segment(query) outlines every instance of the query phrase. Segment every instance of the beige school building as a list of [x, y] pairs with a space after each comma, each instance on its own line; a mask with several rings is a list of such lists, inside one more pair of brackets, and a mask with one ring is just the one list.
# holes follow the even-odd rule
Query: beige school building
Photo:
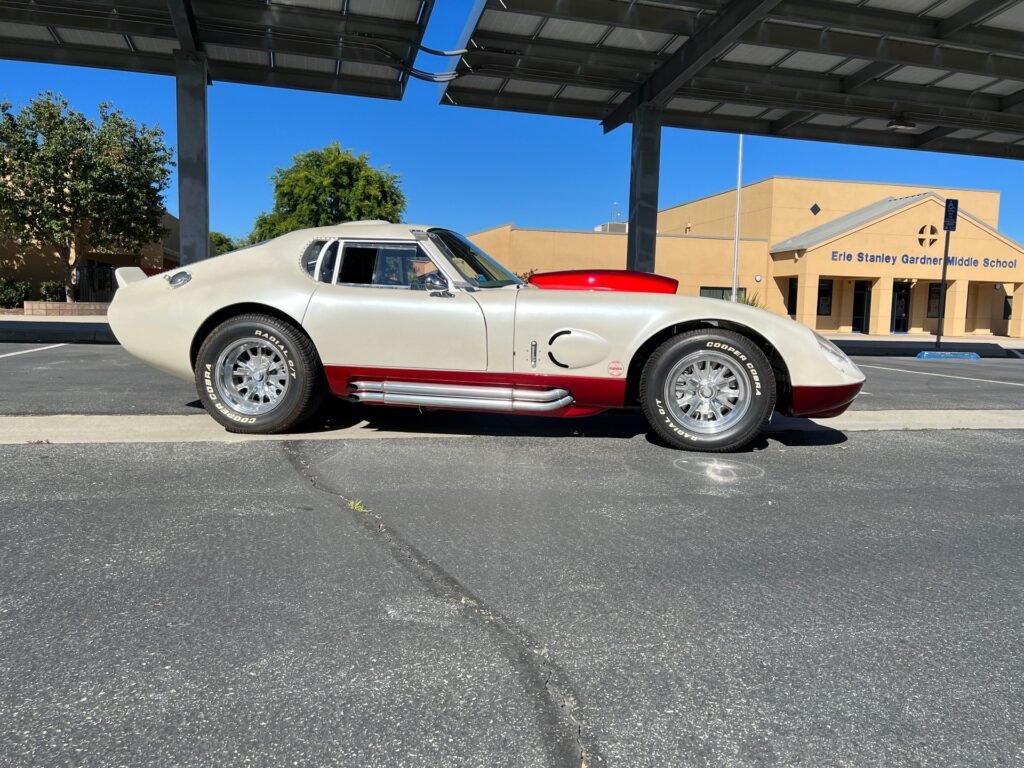
[[[743, 292], [769, 310], [790, 315], [810, 327], [823, 331], [883, 334], [936, 332], [944, 240], [943, 224], [947, 197], [959, 200], [959, 219], [950, 245], [944, 334], [949, 336], [996, 335], [1024, 338], [1024, 248], [999, 231], [1000, 193], [996, 191], [774, 177], [745, 186], [741, 193], [739, 283]], [[679, 293], [723, 298], [728, 295], [732, 279], [736, 197], [734, 189], [660, 211], [654, 271], [680, 280]], [[611, 224], [592, 232], [524, 229], [508, 224], [471, 235], [472, 240], [516, 273], [588, 268], [624, 268], [627, 236]]]
[[[164, 213], [160, 224], [167, 232], [160, 241], [148, 244], [135, 253], [91, 251], [74, 266], [73, 281], [77, 300], [81, 302], [110, 302], [116, 289], [115, 269], [125, 266], [136, 266], [149, 270], [161, 270], [176, 267], [179, 262], [179, 223], [177, 217]], [[56, 251], [0, 238], [0, 278], [11, 278], [32, 283], [32, 299], [39, 297], [39, 284], [46, 281], [65, 281], [65, 269], [60, 256]]]

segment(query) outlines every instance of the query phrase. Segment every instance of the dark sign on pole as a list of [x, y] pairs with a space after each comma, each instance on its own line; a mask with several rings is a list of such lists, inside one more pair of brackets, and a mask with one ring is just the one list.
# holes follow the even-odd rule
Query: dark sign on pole
[[958, 212], [958, 199], [947, 199], [945, 207], [944, 230], [948, 232], [956, 231]]

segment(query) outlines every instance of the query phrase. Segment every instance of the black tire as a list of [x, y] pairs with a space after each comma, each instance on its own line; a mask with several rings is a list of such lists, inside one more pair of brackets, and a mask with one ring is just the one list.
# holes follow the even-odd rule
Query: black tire
[[667, 340], [657, 348], [645, 364], [640, 381], [640, 398], [643, 411], [650, 426], [669, 445], [681, 449], [710, 452], [735, 451], [745, 446], [760, 433], [772, 415], [776, 400], [776, 383], [770, 363], [759, 347], [748, 338], [738, 333], [716, 329], [700, 329], [679, 334]]
[[[230, 432], [250, 434], [271, 434], [283, 432], [301, 424], [314, 414], [323, 400], [325, 389], [320, 361], [312, 341], [292, 324], [269, 315], [245, 314], [228, 319], [215, 328], [202, 343], [196, 360], [195, 377], [199, 397], [208, 413]], [[232, 388], [231, 381], [240, 381], [242, 377], [229, 377], [224, 366], [234, 351], [248, 345], [274, 361], [271, 368], [255, 374], [251, 380], [269, 389], [271, 377], [281, 388], [275, 400], [270, 402], [271, 394], [252, 389], [251, 400]], [[241, 360], [248, 362], [256, 360], [256, 356], [243, 351]]]

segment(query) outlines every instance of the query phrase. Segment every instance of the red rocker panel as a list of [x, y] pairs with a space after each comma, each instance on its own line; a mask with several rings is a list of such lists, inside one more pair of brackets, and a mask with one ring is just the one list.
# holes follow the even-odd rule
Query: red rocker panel
[[562, 388], [570, 392], [576, 403], [561, 411], [555, 411], [537, 415], [572, 417], [591, 415], [606, 409], [624, 407], [626, 384], [625, 378], [605, 378], [564, 376], [537, 374], [380, 368], [326, 365], [325, 372], [329, 388], [334, 395], [343, 397], [349, 394], [349, 382], [358, 379], [386, 380], [421, 383], [439, 383], [469, 385], [522, 387], [539, 389]]

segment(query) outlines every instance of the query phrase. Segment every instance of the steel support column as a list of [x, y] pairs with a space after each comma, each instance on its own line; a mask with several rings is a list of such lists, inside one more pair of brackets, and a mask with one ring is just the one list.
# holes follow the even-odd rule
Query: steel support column
[[209, 258], [209, 199], [207, 89], [208, 78], [206, 57], [202, 53], [176, 51], [177, 156], [180, 233], [180, 261], [182, 265]]
[[653, 105], [642, 105], [635, 110], [632, 119], [632, 138], [628, 235], [627, 240], [627, 269], [654, 273], [658, 207], [661, 137], [661, 108]]

